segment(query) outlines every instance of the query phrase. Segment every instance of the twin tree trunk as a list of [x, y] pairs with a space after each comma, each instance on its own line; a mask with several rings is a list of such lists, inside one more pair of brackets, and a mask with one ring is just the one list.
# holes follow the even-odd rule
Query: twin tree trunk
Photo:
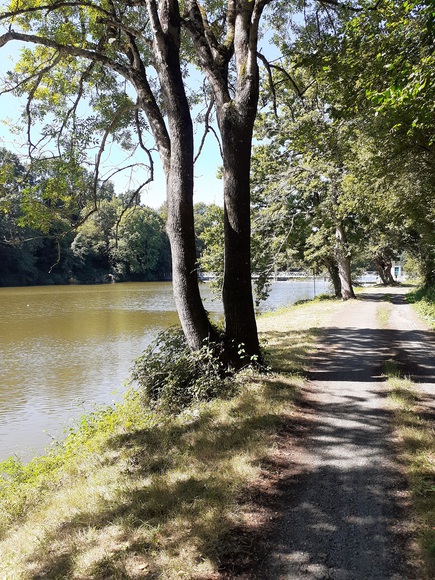
[[[193, 165], [194, 153], [191, 111], [185, 92], [183, 74], [186, 64], [180, 60], [180, 48], [182, 44], [181, 25], [191, 36], [193, 50], [207, 76], [217, 104], [224, 160], [225, 240], [225, 265], [223, 297], [227, 338], [230, 345], [230, 364], [241, 366], [239, 351], [244, 350], [244, 359], [260, 355], [251, 286], [250, 257], [250, 162], [253, 125], [255, 118], [259, 91], [257, 57], [258, 29], [262, 12], [270, 0], [231, 0], [221, 6], [227, 30], [225, 38], [216, 37], [207, 18], [206, 9], [194, 0], [148, 0], [126, 4], [132, 8], [138, 7], [137, 19], [123, 21], [122, 3], [107, 10], [96, 10], [95, 22], [115, 31], [111, 39], [98, 38], [98, 49], [93, 49], [86, 26], [77, 29], [77, 36], [87, 45], [85, 49], [80, 42], [61, 44], [43, 30], [42, 35], [13, 31], [14, 11], [1, 19], [10, 23], [8, 32], [0, 36], [0, 47], [13, 40], [49, 47], [57, 52], [53, 63], [38, 70], [36, 86], [66, 57], [84, 59], [107, 69], [131, 83], [137, 93], [137, 107], [145, 111], [166, 175], [168, 214], [168, 233], [171, 245], [175, 302], [188, 344], [194, 350], [200, 348], [206, 340], [216, 338], [204, 308], [199, 291], [196, 259], [193, 202]], [[34, 13], [38, 20], [42, 13], [50, 24], [50, 28], [66, 18], [64, 10], [81, 10], [82, 2], [62, 3], [53, 3], [49, 13], [36, 2]], [[161, 92], [157, 99], [146, 72], [152, 66], [159, 79]], [[237, 79], [235, 91], [228, 71], [232, 59], [236, 63]], [[83, 74], [81, 81], [90, 81], [91, 66]], [[28, 9], [17, 6], [16, 15], [20, 18]], [[219, 9], [219, 4], [211, 2], [210, 14]], [[151, 55], [145, 37], [150, 33]], [[137, 126], [141, 148], [140, 125], [138, 121]], [[147, 47], [143, 55], [140, 49], [145, 43]], [[33, 8], [28, 17], [32, 23]]]
[[[222, 296], [224, 309], [226, 345], [228, 361], [234, 368], [244, 365], [253, 357], [258, 357], [260, 352], [254, 307], [251, 279], [250, 248], [250, 169], [252, 126], [230, 113], [223, 119], [221, 124], [224, 170], [224, 224], [225, 238], [223, 287]], [[179, 114], [170, 123], [171, 145], [170, 167], [167, 176], [168, 200], [168, 221], [167, 228], [172, 254], [174, 296], [181, 323], [189, 345], [193, 349], [201, 348], [207, 339], [215, 340], [216, 336], [210, 324], [199, 293], [195, 245], [193, 199], [193, 136], [190, 118], [186, 116], [181, 124]]]
[[[164, 95], [169, 128], [170, 148], [169, 155], [163, 155], [167, 184], [168, 220], [167, 227], [172, 256], [174, 297], [181, 324], [190, 348], [194, 350], [201, 348], [207, 340], [215, 340], [216, 336], [203, 305], [199, 291], [195, 242], [193, 201], [194, 179], [193, 165], [194, 153], [192, 119], [181, 73], [179, 50], [179, 28], [173, 26], [174, 21], [179, 24], [178, 13], [170, 13], [163, 31], [156, 33], [155, 52], [162, 65], [159, 69], [160, 80]], [[260, 354], [251, 283], [250, 250], [250, 167], [251, 147], [257, 100], [255, 95], [252, 106], [242, 107], [240, 112], [232, 101], [218, 108], [218, 118], [222, 141], [224, 173], [225, 250], [223, 295], [226, 347], [224, 357], [226, 363], [237, 368]]]
[[391, 272], [392, 264], [391, 260], [378, 256], [374, 258], [374, 264], [384, 286], [392, 286], [396, 285], [396, 283]]

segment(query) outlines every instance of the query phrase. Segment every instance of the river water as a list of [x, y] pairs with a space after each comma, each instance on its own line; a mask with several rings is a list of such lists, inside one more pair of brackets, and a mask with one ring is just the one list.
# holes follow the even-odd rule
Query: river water
[[[99, 404], [109, 404], [120, 399], [133, 361], [152, 340], [158, 331], [178, 323], [170, 283], [125, 283], [93, 286], [56, 286], [13, 288], [0, 288], [0, 461], [14, 453], [26, 460], [34, 453], [42, 452], [84, 413]], [[314, 285], [313, 280], [281, 282], [274, 283], [268, 300], [259, 307], [263, 311], [290, 304], [328, 290], [328, 283], [318, 278]], [[209, 288], [205, 283], [201, 288], [206, 309], [218, 317], [222, 312], [222, 305], [212, 299]]]

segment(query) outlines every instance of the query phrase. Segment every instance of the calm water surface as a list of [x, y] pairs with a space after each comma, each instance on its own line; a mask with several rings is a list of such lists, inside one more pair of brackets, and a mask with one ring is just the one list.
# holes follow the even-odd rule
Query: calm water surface
[[[132, 362], [152, 340], [158, 331], [178, 322], [170, 283], [127, 283], [95, 286], [65, 286], [18, 288], [0, 288], [0, 461], [15, 453], [26, 460], [35, 452], [41, 452], [83, 413], [100, 404], [106, 404], [120, 399]], [[314, 289], [313, 281], [274, 282], [269, 300], [260, 306], [262, 310], [274, 309], [301, 299], [313, 298]], [[211, 298], [208, 286], [204, 284], [201, 289], [207, 310], [218, 315], [222, 312], [222, 306]], [[316, 294], [327, 290], [325, 282], [316, 280]]]

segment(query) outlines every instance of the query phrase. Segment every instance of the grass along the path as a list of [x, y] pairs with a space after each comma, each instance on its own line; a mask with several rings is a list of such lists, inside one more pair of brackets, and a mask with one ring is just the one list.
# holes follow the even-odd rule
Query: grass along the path
[[406, 298], [408, 302], [412, 304], [421, 317], [425, 319], [429, 325], [435, 328], [435, 288], [421, 288], [407, 294]]
[[385, 372], [389, 391], [390, 403], [394, 417], [394, 429], [399, 442], [399, 458], [405, 467], [409, 483], [412, 502], [412, 508], [415, 515], [415, 531], [422, 574], [421, 578], [435, 579], [435, 431], [432, 417], [426, 417], [424, 410], [419, 403], [418, 385], [414, 384], [409, 378], [401, 376], [394, 362], [390, 362]]
[[[393, 414], [393, 426], [395, 435], [398, 441], [398, 453], [400, 462], [404, 467], [408, 479], [415, 522], [413, 534], [416, 539], [418, 559], [417, 565], [421, 571], [421, 579], [435, 579], [435, 430], [432, 416], [428, 415], [420, 402], [420, 397], [417, 384], [413, 383], [411, 379], [402, 375], [393, 357], [385, 366], [384, 372], [391, 407]], [[378, 307], [378, 320], [382, 328], [387, 327], [391, 309], [391, 304], [381, 303]]]
[[318, 301], [301, 305], [262, 317], [259, 321], [260, 334], [267, 340], [274, 373], [269, 375], [244, 374], [237, 379], [237, 394], [233, 398], [205, 403], [172, 417], [155, 414], [142, 408], [134, 391], [115, 409], [106, 409], [83, 418], [79, 429], [69, 435], [65, 442], [46, 456], [37, 457], [25, 466], [11, 459], [0, 466], [0, 514], [0, 578], [14, 580], [44, 578], [80, 579], [189, 578], [216, 578], [222, 558], [237, 550], [231, 530], [244, 525], [246, 516], [242, 499], [243, 491], [259, 477], [262, 464], [273, 451], [277, 430], [291, 419], [303, 381], [300, 375], [321, 324], [340, 303], [332, 301]]

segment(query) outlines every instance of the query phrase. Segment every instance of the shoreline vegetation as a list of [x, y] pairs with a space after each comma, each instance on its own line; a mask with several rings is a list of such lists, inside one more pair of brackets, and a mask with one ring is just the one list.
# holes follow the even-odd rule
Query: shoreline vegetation
[[[137, 390], [130, 389], [123, 402], [82, 417], [77, 428], [45, 455], [37, 456], [25, 465], [12, 457], [0, 464], [0, 576], [7, 579], [46, 578], [169, 578], [219, 578], [219, 572], [238, 555], [240, 561], [252, 540], [239, 530], [256, 530], [246, 492], [259, 481], [276, 446], [278, 435], [297, 415], [307, 362], [321, 327], [340, 306], [340, 301], [320, 298], [263, 315], [258, 320], [261, 337], [265, 341], [272, 373], [262, 375], [250, 369], [235, 376], [235, 395], [196, 404], [175, 415], [146, 409]], [[435, 570], [435, 537], [429, 526], [435, 509], [435, 494], [429, 492], [421, 499], [422, 481], [427, 481], [428, 471], [424, 466], [435, 454], [435, 442], [430, 424], [422, 425], [410, 397], [404, 396], [405, 411], [395, 411], [395, 428], [399, 441], [399, 454], [405, 465], [410, 483], [422, 559], [427, 570]], [[417, 455], [411, 452], [404, 429], [413, 421], [426, 431], [419, 438], [422, 447]], [[418, 309], [424, 301], [425, 316], [434, 316], [433, 294], [417, 291], [409, 296]], [[391, 382], [392, 399], [396, 408], [404, 392], [391, 368], [386, 374]]]

